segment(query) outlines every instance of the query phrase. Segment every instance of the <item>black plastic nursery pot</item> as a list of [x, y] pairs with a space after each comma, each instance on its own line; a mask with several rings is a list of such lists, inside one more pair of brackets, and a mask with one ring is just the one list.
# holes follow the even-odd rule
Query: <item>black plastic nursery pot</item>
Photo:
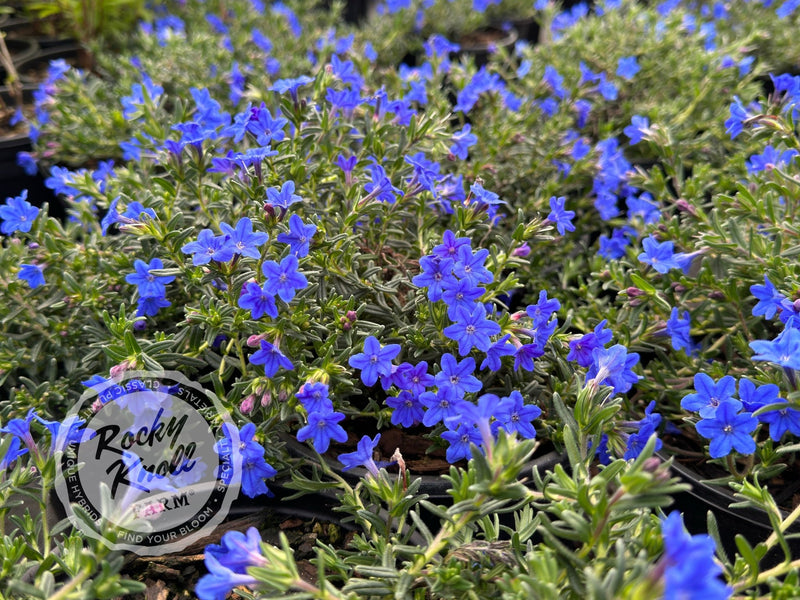
[[[708, 533], [708, 512], [713, 513], [718, 526], [720, 539], [724, 550], [730, 557], [738, 552], [735, 540], [736, 536], [740, 534], [753, 546], [766, 540], [774, 532], [766, 512], [752, 507], [730, 508], [731, 504], [739, 501], [730, 488], [706, 483], [699, 474], [674, 460], [671, 468], [674, 473], [691, 486], [690, 490], [673, 496], [674, 503], [669, 510], [677, 509], [683, 513], [686, 527], [693, 534]], [[778, 546], [764, 558], [764, 564], [777, 564], [783, 560], [783, 554]], [[787, 540], [793, 556], [800, 556], [800, 537], [791, 538]], [[796, 522], [787, 530], [788, 535], [800, 536], [800, 522]], [[669, 456], [661, 455], [665, 461]]]

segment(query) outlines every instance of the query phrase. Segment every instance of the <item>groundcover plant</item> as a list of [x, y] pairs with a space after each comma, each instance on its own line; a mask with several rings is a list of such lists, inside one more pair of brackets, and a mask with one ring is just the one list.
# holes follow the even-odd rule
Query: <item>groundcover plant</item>
[[[192, 496], [215, 499], [215, 488], [256, 504], [270, 495], [298, 503], [320, 492], [335, 500], [342, 522], [356, 531], [342, 544], [317, 542], [313, 578], [299, 569], [287, 537], [267, 544], [256, 527], [226, 532], [204, 548], [205, 574], [184, 593], [201, 597], [372, 597], [715, 598], [800, 596], [793, 526], [800, 512], [795, 496], [800, 350], [797, 256], [798, 141], [796, 125], [800, 77], [778, 68], [793, 62], [791, 52], [772, 42], [798, 27], [794, 3], [664, 3], [531, 4], [542, 41], [495, 49], [484, 65], [440, 33], [514, 15], [512, 5], [476, 3], [466, 9], [444, 1], [380, 3], [362, 24], [343, 24], [337, 3], [188, 0], [153, 4], [135, 30], [119, 36], [113, 53], [97, 44], [91, 71], [54, 61], [35, 96], [34, 150], [17, 158], [33, 176], [40, 171], [69, 216], [60, 222], [19, 194], [0, 205], [2, 424], [2, 577], [8, 597], [107, 598], [154, 592], [125, 572], [132, 530], [142, 537]], [[757, 509], [771, 529], [761, 540], [736, 536], [734, 552], [725, 550], [713, 511], [692, 534], [669, 504], [689, 487], [670, 471], [677, 460], [733, 494], [721, 510]], [[59, 482], [103, 471], [94, 506], [74, 502], [63, 520], [52, 514]], [[432, 456], [441, 456], [447, 498], [433, 497], [417, 466]], [[555, 449], [561, 459], [538, 468], [536, 459]], [[164, 456], [135, 454], [165, 441]], [[210, 454], [199, 458], [205, 429], [211, 431]], [[136, 491], [158, 492], [142, 503]], [[126, 516], [111, 514], [116, 499]]]

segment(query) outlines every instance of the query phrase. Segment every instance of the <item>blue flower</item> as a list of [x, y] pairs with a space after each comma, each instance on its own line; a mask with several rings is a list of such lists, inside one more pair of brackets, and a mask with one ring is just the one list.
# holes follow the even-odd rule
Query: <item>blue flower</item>
[[766, 319], [772, 319], [778, 310], [782, 310], [782, 303], [786, 298], [781, 292], [780, 294], [765, 274], [764, 279], [764, 286], [756, 284], [750, 286], [750, 292], [758, 301], [752, 310], [752, 315], [755, 316], [763, 315]]
[[212, 544], [205, 547], [205, 556], [211, 555], [217, 560], [219, 564], [229, 569], [235, 573], [246, 574], [248, 566], [263, 566], [268, 562], [261, 553], [261, 547], [262, 539], [256, 527], [250, 527], [246, 534], [236, 531], [228, 531], [222, 536], [220, 545]]
[[490, 337], [501, 332], [499, 324], [487, 318], [486, 311], [483, 305], [477, 304], [471, 311], [459, 305], [456, 310], [456, 323], [443, 329], [444, 335], [453, 340], [458, 342], [459, 348], [459, 354], [463, 356], [468, 354], [472, 348], [477, 348], [481, 351], [486, 352], [492, 344]]
[[295, 297], [296, 290], [305, 288], [308, 284], [307, 278], [301, 273], [297, 271], [299, 263], [298, 259], [295, 255], [291, 254], [283, 258], [279, 264], [272, 260], [265, 262], [262, 266], [262, 271], [266, 279], [263, 289], [269, 293], [277, 295], [283, 300], [288, 303]]
[[268, 241], [268, 234], [263, 232], [254, 232], [251, 220], [245, 216], [237, 222], [235, 229], [225, 222], [220, 223], [220, 230], [229, 237], [227, 243], [233, 246], [235, 254], [257, 259], [261, 258], [261, 254], [257, 247], [262, 245]]
[[677, 307], [673, 307], [669, 318], [666, 324], [666, 333], [670, 336], [673, 349], [678, 350], [683, 349], [688, 356], [696, 351], [696, 347], [690, 336], [690, 319], [687, 311], [680, 313]]
[[342, 443], [347, 440], [347, 434], [343, 428], [338, 423], [345, 418], [344, 414], [336, 412], [313, 412], [308, 414], [308, 424], [300, 429], [297, 434], [297, 439], [301, 442], [311, 439], [313, 445], [317, 452], [321, 454], [325, 453], [328, 449], [332, 440]]
[[751, 434], [758, 425], [758, 419], [753, 417], [751, 413], [745, 412], [737, 414], [738, 409], [736, 405], [728, 401], [719, 405], [711, 417], [700, 420], [696, 425], [696, 430], [704, 437], [711, 440], [709, 449], [710, 457], [717, 458], [727, 456], [734, 449], [742, 454], [753, 454], [756, 449], [756, 444]]
[[794, 149], [790, 149], [780, 152], [771, 145], [767, 145], [762, 155], [752, 155], [746, 163], [748, 173], [753, 173], [761, 171], [770, 171], [776, 168], [787, 165], [798, 155], [798, 151]]
[[484, 267], [484, 263], [489, 254], [488, 249], [482, 248], [473, 253], [469, 246], [463, 245], [458, 248], [458, 259], [453, 268], [454, 275], [460, 279], [469, 281], [472, 285], [477, 287], [479, 283], [492, 283], [494, 279], [493, 273]]
[[514, 355], [516, 350], [513, 344], [509, 344], [510, 334], [506, 334], [497, 341], [486, 350], [486, 357], [482, 362], [480, 366], [481, 370], [488, 368], [492, 371], [499, 371], [502, 367], [501, 357], [506, 356]]
[[292, 371], [294, 367], [291, 361], [281, 352], [279, 348], [270, 343], [265, 340], [260, 340], [260, 349], [253, 354], [249, 359], [252, 364], [263, 365], [266, 377], [272, 377], [281, 368]]
[[758, 340], [750, 342], [749, 346], [757, 354], [750, 360], [759, 361], [768, 361], [785, 368], [796, 369], [800, 369], [800, 330], [791, 327], [787, 327], [772, 341]]
[[150, 271], [164, 268], [163, 263], [160, 258], [153, 258], [149, 264], [139, 259], [134, 262], [135, 272], [127, 275], [125, 279], [127, 283], [137, 285], [140, 298], [147, 298], [156, 297], [158, 298], [166, 296], [166, 284], [173, 282], [176, 276], [155, 276]]
[[208, 264], [212, 260], [223, 263], [231, 260], [235, 253], [235, 248], [227, 235], [215, 236], [213, 232], [209, 229], [203, 229], [199, 234], [196, 241], [185, 244], [181, 249], [184, 254], [193, 254], [193, 266], [199, 266]]
[[255, 282], [248, 282], [243, 286], [241, 295], [238, 300], [238, 306], [251, 311], [251, 315], [254, 320], [259, 320], [265, 313], [273, 318], [278, 318], [278, 311], [273, 294], [266, 290], [267, 285], [261, 286]]
[[459, 131], [454, 133], [451, 139], [452, 145], [450, 148], [450, 152], [458, 158], [462, 160], [466, 160], [468, 155], [468, 148], [476, 144], [478, 140], [476, 136], [471, 133], [471, 124], [467, 124]]
[[352, 367], [361, 370], [361, 378], [363, 383], [368, 386], [372, 386], [376, 383], [379, 376], [390, 376], [392, 372], [392, 359], [395, 358], [402, 348], [397, 344], [389, 344], [382, 348], [380, 342], [373, 336], [368, 336], [364, 342], [363, 352], [354, 355], [349, 358], [348, 364]]
[[627, 392], [641, 378], [632, 371], [633, 366], [639, 361], [639, 355], [635, 353], [628, 353], [626, 347], [619, 343], [607, 349], [601, 348], [595, 348], [592, 353], [592, 366], [587, 370], [586, 381], [594, 380], [599, 384], [612, 386], [615, 394]]
[[682, 515], [675, 511], [662, 520], [661, 526], [664, 543], [663, 572], [664, 585], [663, 598], [668, 599], [687, 598], [709, 600], [727, 600], [734, 591], [720, 580], [723, 569], [716, 560], [716, 546], [712, 538], [706, 534], [690, 536], [684, 527]]
[[224, 600], [234, 588], [241, 586], [255, 585], [258, 581], [253, 577], [246, 574], [237, 573], [222, 565], [213, 554], [205, 554], [205, 565], [209, 573], [200, 578], [195, 587], [195, 593], [199, 600]]
[[595, 348], [601, 348], [612, 340], [612, 331], [605, 329], [608, 321], [604, 319], [595, 327], [594, 331], [586, 334], [576, 339], [570, 340], [569, 345], [570, 350], [567, 356], [567, 360], [574, 360], [583, 368], [589, 367], [592, 363], [592, 353]]
[[483, 441], [479, 430], [471, 424], [460, 423], [453, 429], [449, 429], [441, 433], [441, 438], [450, 443], [446, 453], [447, 462], [454, 463], [462, 459], [470, 460], [471, 456], [470, 444], [480, 445]]
[[242, 472], [241, 481], [242, 492], [250, 498], [263, 494], [272, 495], [263, 480], [276, 476], [277, 471], [264, 460], [265, 451], [262, 445], [254, 440], [256, 428], [252, 422], [247, 424], [237, 433], [238, 445], [233, 444], [233, 433], [234, 427], [228, 423], [224, 423], [222, 427], [224, 437], [217, 442], [217, 454], [234, 454], [241, 459]]
[[20, 270], [18, 274], [18, 278], [27, 282], [32, 289], [46, 284], [42, 269], [39, 265], [26, 264], [24, 263], [20, 265]]
[[444, 284], [451, 288], [459, 283], [453, 273], [454, 260], [447, 258], [444, 259], [439, 256], [423, 256], [419, 262], [422, 272], [412, 278], [412, 283], [419, 287], [428, 287], [427, 297], [432, 302], [436, 302], [442, 298]]
[[393, 409], [391, 417], [391, 423], [395, 425], [400, 425], [404, 427], [410, 427], [423, 421], [424, 415], [424, 407], [417, 396], [408, 391], [403, 390], [395, 397], [387, 397], [385, 401], [388, 406]]
[[631, 124], [623, 129], [623, 133], [629, 138], [631, 145], [636, 145], [644, 139], [644, 136], [650, 133], [650, 126], [649, 119], [646, 117], [638, 115], [634, 115], [631, 119]]
[[277, 237], [277, 241], [289, 244], [292, 253], [301, 258], [308, 255], [310, 248], [310, 242], [317, 230], [316, 225], [312, 224], [305, 225], [297, 214], [292, 214], [289, 220], [290, 233], [280, 233]]
[[536, 304], [527, 306], [526, 313], [532, 320], [532, 327], [537, 328], [548, 323], [552, 315], [561, 308], [559, 300], [555, 299], [548, 299], [548, 294], [546, 290], [541, 290]]
[[367, 435], [363, 436], [357, 445], [357, 450], [353, 452], [340, 454], [337, 459], [344, 465], [343, 471], [356, 467], [361, 466], [365, 467], [369, 473], [376, 477], [379, 475], [379, 470], [373, 458], [373, 454], [382, 434], [378, 433], [373, 440]]
[[673, 245], [672, 241], [657, 242], [652, 235], [643, 240], [643, 246], [644, 252], [638, 256], [639, 261], [643, 262], [650, 265], [659, 273], [664, 274], [673, 269], [677, 269], [681, 268], [674, 254]]
[[161, 308], [171, 306], [171, 302], [160, 296], [144, 297], [140, 296], [137, 301], [137, 316], [155, 316]]
[[5, 205], [0, 206], [0, 218], [4, 219], [0, 227], [0, 232], [7, 235], [19, 231], [27, 233], [31, 230], [34, 221], [38, 216], [40, 212], [38, 208], [34, 207], [26, 200], [28, 191], [24, 189], [18, 197], [7, 197]]
[[30, 429], [30, 424], [35, 416], [34, 409], [30, 409], [25, 418], [18, 418], [12, 419], [7, 423], [5, 427], [0, 428], [0, 432], [14, 435], [22, 441], [28, 449], [32, 450], [36, 448]]
[[461, 414], [459, 409], [463, 402], [456, 394], [452, 387], [443, 387], [434, 392], [425, 392], [419, 396], [419, 402], [427, 409], [424, 414], [422, 421], [423, 425], [427, 427], [431, 427], [443, 421], [447, 418]]
[[460, 362], [450, 353], [445, 353], [441, 359], [441, 371], [435, 375], [435, 384], [441, 390], [449, 390], [457, 397], [462, 398], [467, 392], [478, 392], [482, 387], [482, 383], [473, 375], [475, 368], [475, 361], [472, 357], [468, 357]]
[[501, 428], [510, 433], [518, 433], [521, 437], [529, 439], [535, 438], [536, 434], [532, 421], [540, 416], [542, 412], [540, 408], [532, 404], [526, 405], [520, 392], [514, 389], [508, 397], [502, 397], [494, 409], [493, 414], [496, 420], [494, 424], [495, 428]]
[[281, 208], [286, 209], [291, 205], [302, 201], [302, 198], [298, 195], [294, 194], [295, 190], [295, 182], [290, 180], [285, 182], [284, 182], [281, 188], [271, 187], [267, 189], [267, 201], [270, 205]]
[[0, 462], [0, 472], [4, 471], [18, 459], [18, 458], [29, 452], [28, 448], [23, 446], [19, 437], [14, 436], [11, 441], [10, 445], [8, 447], [5, 455]]
[[547, 220], [555, 224], [560, 235], [565, 235], [566, 231], [575, 231], [575, 227], [571, 220], [575, 217], [575, 212], [571, 211], [565, 210], [566, 197], [554, 197], [549, 200], [551, 211], [547, 216]]
[[295, 395], [305, 409], [309, 413], [318, 412], [322, 413], [333, 412], [333, 404], [329, 396], [329, 386], [320, 382], [305, 382]]
[[725, 376], [715, 383], [711, 377], [704, 373], [697, 373], [694, 378], [695, 393], [685, 396], [681, 401], [681, 407], [690, 411], [698, 412], [701, 418], [708, 418], [713, 416], [721, 404], [731, 404], [737, 412], [742, 406], [742, 402], [732, 397], [736, 392], [736, 380], [731, 376]]
[[630, 81], [640, 70], [640, 67], [637, 62], [637, 58], [635, 56], [621, 57], [618, 62], [618, 66], [616, 71], [616, 75]]
[[484, 294], [486, 288], [474, 287], [467, 278], [457, 282], [454, 287], [448, 287], [453, 283], [449, 280], [445, 280], [443, 284], [444, 289], [441, 298], [447, 305], [447, 312], [448, 316], [452, 321], [457, 319], [458, 310], [462, 308], [470, 313], [476, 308], [478, 299]]

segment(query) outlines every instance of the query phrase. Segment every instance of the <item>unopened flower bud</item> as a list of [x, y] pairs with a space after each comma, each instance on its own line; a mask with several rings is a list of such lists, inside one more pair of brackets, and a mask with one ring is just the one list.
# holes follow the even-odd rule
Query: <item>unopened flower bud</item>
[[718, 290], [715, 290], [710, 293], [709, 294], [709, 298], [715, 300], [723, 300], [725, 297], [724, 293]]
[[255, 403], [255, 396], [251, 394], [242, 400], [240, 405], [240, 409], [241, 413], [245, 415], [249, 415], [252, 411], [254, 407]]
[[272, 397], [271, 392], [267, 391], [262, 394], [261, 398], [260, 403], [262, 407], [266, 407], [270, 405], [272, 401]]
[[249, 336], [246, 343], [248, 347], [259, 347], [261, 340], [265, 339], [266, 335], [265, 332], [261, 334], [256, 334]]
[[276, 213], [274, 208], [271, 204], [267, 203], [266, 202], [263, 206], [264, 213], [265, 212], [266, 213], [268, 217], [274, 218]]
[[354, 323], [357, 319], [357, 315], [356, 311], [350, 310], [346, 312], [346, 318], [352, 323]]
[[636, 307], [644, 303], [644, 300], [640, 298], [635, 298], [631, 300], [630, 299], [629, 305], [632, 307]]
[[28, 248], [32, 250], [34, 250], [39, 248], [39, 244], [35, 242], [31, 242], [28, 244]]
[[527, 242], [523, 242], [520, 246], [514, 249], [511, 253], [512, 256], [519, 257], [523, 258], [529, 256], [531, 249]]
[[694, 206], [690, 204], [687, 200], [680, 198], [676, 203], [676, 207], [681, 211], [686, 212], [693, 216], [696, 216], [696, 210]]
[[793, 302], [793, 307], [795, 311], [800, 313], [800, 299], [798, 299]]
[[626, 293], [628, 297], [634, 298], [644, 296], [646, 295], [646, 292], [636, 287], [632, 286], [626, 289]]
[[524, 311], [519, 311], [514, 313], [509, 317], [513, 321], [517, 321], [524, 317], [527, 313]]
[[686, 290], [685, 286], [684, 286], [678, 282], [672, 282], [671, 286], [674, 291], [679, 294], [680, 294], [686, 291]]
[[281, 390], [278, 394], [278, 398], [279, 402], [283, 403], [284, 401], [285, 403], [288, 398], [288, 394], [285, 390]]

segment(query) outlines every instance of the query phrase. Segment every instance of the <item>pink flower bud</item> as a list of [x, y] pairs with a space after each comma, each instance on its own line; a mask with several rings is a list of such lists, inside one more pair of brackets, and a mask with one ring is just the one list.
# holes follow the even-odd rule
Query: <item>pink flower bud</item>
[[251, 413], [254, 407], [255, 403], [255, 396], [251, 394], [242, 400], [240, 406], [240, 410], [242, 414], [247, 415]]
[[521, 257], [523, 258], [529, 256], [531, 249], [527, 242], [523, 242], [523, 244], [516, 248], [511, 252], [511, 255], [517, 257]]

